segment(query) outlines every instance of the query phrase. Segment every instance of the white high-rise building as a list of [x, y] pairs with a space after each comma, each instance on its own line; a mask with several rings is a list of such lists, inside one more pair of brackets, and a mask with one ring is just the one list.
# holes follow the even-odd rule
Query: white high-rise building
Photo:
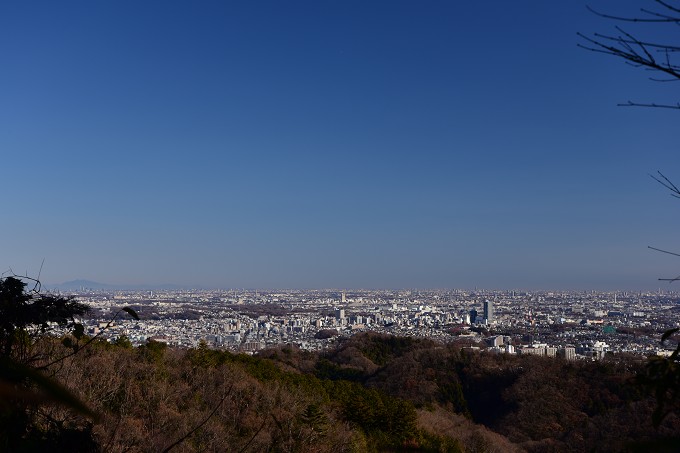
[[484, 318], [487, 324], [489, 324], [493, 322], [493, 304], [490, 300], [485, 300], [483, 306]]

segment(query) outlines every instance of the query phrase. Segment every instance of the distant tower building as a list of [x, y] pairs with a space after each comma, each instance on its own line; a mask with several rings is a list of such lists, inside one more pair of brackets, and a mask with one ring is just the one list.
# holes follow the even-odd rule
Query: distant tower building
[[346, 303], [346, 293], [343, 289], [341, 297], [341, 303], [344, 304]]
[[470, 324], [475, 324], [478, 313], [474, 308], [470, 311], [469, 315], [470, 319]]
[[484, 319], [485, 319], [487, 323], [491, 323], [493, 320], [493, 305], [491, 301], [485, 299], [483, 307], [484, 313]]

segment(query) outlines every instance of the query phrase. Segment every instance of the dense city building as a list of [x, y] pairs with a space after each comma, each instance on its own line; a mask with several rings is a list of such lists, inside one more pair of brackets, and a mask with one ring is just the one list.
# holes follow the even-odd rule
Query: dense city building
[[[204, 341], [212, 347], [249, 352], [276, 345], [293, 344], [304, 349], [315, 350], [326, 348], [338, 338], [364, 331], [374, 331], [403, 336], [426, 337], [445, 343], [459, 341], [494, 352], [559, 356], [569, 359], [603, 359], [607, 354], [628, 353], [647, 355], [665, 352], [658, 340], [664, 331], [679, 325], [678, 294], [665, 292], [637, 293], [482, 291], [451, 290], [447, 291], [377, 290], [290, 290], [268, 291], [236, 290], [116, 291], [97, 291], [84, 289], [71, 293], [94, 308], [86, 322], [90, 335], [99, 335], [112, 340], [124, 334], [135, 344], [142, 344], [150, 339], [184, 347], [193, 347]], [[139, 322], [120, 315], [120, 308], [131, 305], [141, 316]]]

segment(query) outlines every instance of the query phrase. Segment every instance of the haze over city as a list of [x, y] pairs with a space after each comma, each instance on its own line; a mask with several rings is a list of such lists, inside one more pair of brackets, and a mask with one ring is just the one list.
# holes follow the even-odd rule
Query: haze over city
[[[677, 288], [656, 279], [680, 275], [679, 258], [649, 250], [653, 246], [677, 252], [680, 203], [647, 175], [658, 170], [678, 182], [677, 112], [665, 109], [617, 107], [623, 101], [676, 103], [674, 85], [652, 82], [645, 71], [628, 67], [622, 61], [578, 48], [578, 33], [613, 32], [614, 25], [586, 10], [586, 5], [611, 12], [612, 2], [266, 2], [237, 4], [116, 1], [109, 3], [75, 2], [6, 2], [0, 5], [0, 149], [5, 211], [0, 226], [1, 267], [56, 283], [80, 278], [113, 284], [173, 284], [186, 287], [259, 288], [487, 288], [640, 290]], [[638, 2], [616, 2], [617, 13], [638, 12]]]

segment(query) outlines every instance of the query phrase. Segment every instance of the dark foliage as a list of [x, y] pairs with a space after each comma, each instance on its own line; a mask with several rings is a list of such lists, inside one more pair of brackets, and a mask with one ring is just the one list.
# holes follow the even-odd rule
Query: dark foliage
[[0, 450], [5, 451], [74, 451], [74, 445], [80, 446], [76, 451], [93, 451], [94, 443], [88, 427], [61, 426], [57, 429], [49, 422], [39, 423], [41, 405], [59, 403], [90, 416], [94, 414], [66, 388], [29, 365], [47, 357], [36, 349], [36, 341], [50, 331], [54, 325], [71, 329], [75, 335], [82, 336], [83, 328], [74, 318], [87, 312], [87, 306], [72, 299], [38, 293], [35, 286], [33, 291], [26, 291], [27, 283], [15, 277], [0, 278], [0, 393], [3, 397], [0, 406]]
[[0, 280], [0, 354], [5, 357], [12, 358], [21, 362], [29, 361], [31, 357], [27, 357], [29, 342], [51, 330], [51, 322], [62, 327], [77, 328], [75, 317], [84, 315], [89, 308], [85, 305], [78, 302], [72, 298], [56, 296], [26, 290], [27, 283], [15, 277], [7, 277]]
[[[454, 345], [440, 346], [414, 340], [403, 342], [377, 335], [358, 335], [346, 341], [336, 351], [328, 353], [317, 362], [317, 375], [338, 380], [350, 379], [426, 409], [441, 407], [470, 418], [503, 434], [530, 451], [582, 451], [590, 445], [601, 445], [599, 451], [619, 451], [662, 439], [671, 444], [677, 440], [680, 429], [679, 420], [674, 417], [666, 419], [657, 432], [652, 425], [654, 400], [647, 397], [635, 380], [636, 373], [644, 367], [641, 361], [622, 356], [615, 362], [569, 362], [558, 358], [499, 355], [468, 351]], [[365, 362], [374, 363], [367, 356], [357, 357], [365, 351], [374, 359], [385, 356], [375, 351], [389, 351], [389, 344], [408, 345], [393, 350], [383, 366], [373, 368], [356, 366]]]
[[321, 329], [315, 334], [315, 338], [318, 339], [326, 339], [331, 338], [338, 335], [338, 334], [337, 330], [333, 329]]
[[[653, 415], [653, 424], [658, 427], [667, 416], [672, 413], [676, 413], [680, 411], [680, 343], [678, 343], [675, 349], [669, 357], [654, 356], [650, 357], [644, 369], [640, 371], [637, 377], [639, 382], [649, 391], [654, 394], [657, 403]], [[680, 329], [676, 328], [666, 331], [663, 335], [661, 339], [662, 344], [672, 336], [677, 333]]]
[[[80, 435], [81, 450], [92, 448], [104, 451], [272, 451], [473, 451], [508, 452], [587, 451], [597, 446], [596, 451], [640, 451], [649, 446], [671, 452], [680, 432], [680, 420], [671, 412], [655, 430], [651, 422], [656, 401], [637, 385], [633, 377], [643, 366], [636, 362], [569, 362], [555, 358], [510, 356], [467, 351], [455, 345], [440, 345], [427, 341], [361, 333], [343, 341], [337, 348], [320, 355], [285, 346], [252, 356], [210, 349], [204, 342], [193, 350], [177, 350], [155, 341], [133, 349], [122, 339], [114, 344], [95, 341], [87, 349], [64, 360], [54, 374], [101, 416], [96, 421], [44, 401], [38, 402], [44, 415], [55, 422], [36, 423], [28, 404], [11, 419], [5, 418], [7, 429], [22, 427], [22, 445], [59, 451]], [[45, 339], [43, 349], [58, 358], [70, 350], [59, 341]]]

